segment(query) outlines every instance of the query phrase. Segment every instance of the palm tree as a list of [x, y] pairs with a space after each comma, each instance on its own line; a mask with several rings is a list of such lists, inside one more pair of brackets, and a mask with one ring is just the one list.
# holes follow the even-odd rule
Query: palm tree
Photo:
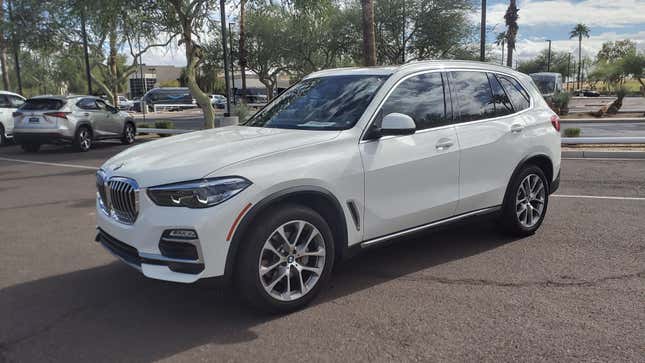
[[373, 0], [361, 0], [362, 8], [362, 12], [363, 42], [364, 66], [376, 66], [376, 56], [375, 35], [374, 12]]
[[581, 43], [583, 37], [589, 38], [590, 29], [586, 24], [579, 23], [574, 27], [570, 33], [570, 39], [577, 37], [579, 41], [579, 49], [578, 70], [577, 81], [579, 90], [581, 87], [581, 67], [582, 63], [581, 58]]
[[507, 41], [508, 50], [507, 59], [507, 66], [512, 68], [513, 56], [513, 52], [515, 48], [515, 44], [518, 31], [519, 27], [517, 21], [519, 17], [518, 12], [520, 11], [517, 7], [516, 0], [510, 0], [509, 6], [504, 16], [507, 27], [506, 35]]
[[506, 32], [501, 32], [497, 34], [495, 41], [495, 43], [497, 46], [501, 46], [502, 51], [502, 55], [501, 59], [502, 59], [501, 63], [503, 66], [504, 62], [504, 50], [507, 39], [506, 34]]

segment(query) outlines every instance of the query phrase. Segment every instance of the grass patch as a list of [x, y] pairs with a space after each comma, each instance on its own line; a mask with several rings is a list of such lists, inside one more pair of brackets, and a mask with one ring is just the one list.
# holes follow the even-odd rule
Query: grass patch
[[[159, 121], [155, 122], [155, 128], [160, 129], [174, 129], [175, 127], [174, 123], [171, 121], [165, 120], [161, 120], [163, 121]], [[171, 136], [170, 134], [159, 134], [160, 137], [166, 137]]]
[[564, 131], [565, 138], [566, 137], [579, 137], [581, 133], [581, 132], [580, 128], [566, 128]]

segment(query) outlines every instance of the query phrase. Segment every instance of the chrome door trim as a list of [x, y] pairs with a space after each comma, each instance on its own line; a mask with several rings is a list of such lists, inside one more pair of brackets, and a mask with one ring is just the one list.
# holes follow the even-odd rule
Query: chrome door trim
[[501, 205], [498, 205], [469, 212], [433, 222], [401, 231], [390, 234], [365, 241], [360, 244], [361, 248], [366, 248], [388, 240], [416, 232], [450, 223], [455, 222], [468, 217], [488, 214], [501, 210]]

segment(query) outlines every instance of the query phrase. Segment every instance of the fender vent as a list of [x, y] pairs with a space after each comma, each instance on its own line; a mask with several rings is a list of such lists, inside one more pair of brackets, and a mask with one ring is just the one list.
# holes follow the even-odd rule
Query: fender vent
[[360, 231], [361, 227], [360, 220], [360, 216], [356, 204], [353, 200], [349, 200], [348, 202], [347, 200], [347, 205], [354, 223], [357, 231]]

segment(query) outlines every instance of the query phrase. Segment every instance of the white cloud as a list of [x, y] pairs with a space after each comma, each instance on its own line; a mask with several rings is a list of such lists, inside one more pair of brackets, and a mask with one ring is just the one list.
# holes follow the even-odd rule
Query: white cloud
[[[594, 57], [601, 48], [602, 44], [607, 41], [614, 41], [618, 40], [629, 39], [633, 41], [637, 44], [637, 48], [641, 50], [645, 50], [645, 31], [633, 33], [625, 33], [607, 32], [587, 38], [583, 39], [582, 46], [582, 50], [583, 56], [587, 56]], [[518, 40], [516, 47], [516, 52], [519, 60], [524, 60], [532, 58], [548, 47], [548, 43], [544, 39], [534, 38], [527, 38]], [[564, 40], [556, 40], [552, 41], [552, 50], [562, 52], [570, 52], [577, 57], [578, 51], [578, 39], [566, 39]], [[495, 46], [493, 49], [494, 54], [498, 57], [501, 55], [501, 48]]]
[[[543, 26], [584, 23], [589, 26], [616, 28], [631, 25], [640, 25], [645, 23], [645, 1], [641, 0], [588, 0], [577, 2], [562, 0], [536, 1], [530, 0], [519, 1], [518, 5], [520, 18], [519, 20], [520, 26]], [[488, 8], [488, 20], [492, 24], [505, 22], [503, 18], [508, 4], [496, 4]]]

